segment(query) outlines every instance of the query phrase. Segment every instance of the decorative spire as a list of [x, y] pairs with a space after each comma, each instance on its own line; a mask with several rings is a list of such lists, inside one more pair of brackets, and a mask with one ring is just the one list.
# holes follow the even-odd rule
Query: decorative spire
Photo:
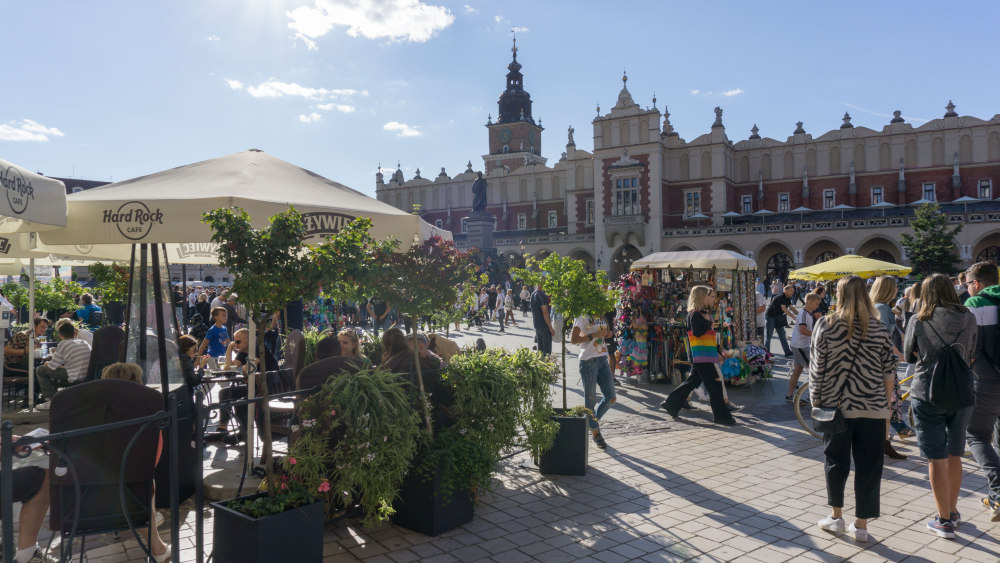
[[512, 48], [513, 60], [516, 61], [516, 55], [517, 51], [516, 42], [516, 28], [514, 27], [513, 26], [511, 30], [512, 34], [513, 44]]
[[624, 68], [623, 70], [623, 75], [622, 79], [623, 83], [623, 87], [627, 85], [627, 79], [628, 81], [627, 72]]
[[574, 129], [571, 124], [568, 129], [568, 139], [567, 146], [575, 146], [574, 135]]
[[441, 170], [438, 176], [439, 178], [442, 177], [446, 177], [447, 175], [445, 169], [445, 167], [441, 167]]
[[761, 138], [759, 134], [758, 135], [759, 129], [756, 124], [754, 124], [751, 130], [752, 135], [748, 138], [751, 139], [759, 139]]
[[598, 101], [596, 108], [597, 117], [600, 117], [600, 106]]
[[630, 93], [627, 88], [627, 83], [628, 77], [623, 69], [623, 76], [622, 78], [623, 86], [618, 96], [617, 101], [613, 109], [624, 109], [636, 105]]
[[542, 119], [543, 118], [539, 117], [538, 122], [538, 127], [541, 128], [542, 128]]
[[421, 169], [417, 168], [415, 174], [414, 179], [422, 179], [421, 175], [420, 170]]
[[854, 127], [852, 123], [851, 122], [851, 117], [848, 112], [845, 111], [845, 113], [843, 119], [843, 123], [840, 128], [843, 129], [848, 128], [852, 128]]
[[901, 111], [896, 109], [893, 113], [893, 117], [890, 123], [901, 123], [905, 122], [904, 118], [901, 115]]
[[652, 99], [653, 109], [656, 109], [656, 105], [657, 101], [655, 92], [654, 90]]
[[952, 117], [958, 117], [957, 111], [955, 113], [955, 106], [950, 99], [946, 108], [946, 112], [944, 115], [945, 118]]
[[487, 125], [492, 125], [492, 118], [491, 114], [492, 113], [488, 114], [488, 118]]
[[663, 130], [661, 136], [678, 136], [678, 133], [674, 129], [672, 125], [669, 120], [670, 114], [667, 107], [665, 105], [664, 112], [664, 117]]
[[796, 129], [794, 130], [793, 135], [803, 134], [807, 134], [803, 127], [803, 123], [802, 121], [798, 121], [797, 123], [796, 121]]
[[471, 163], [471, 160], [469, 160], [467, 164], [467, 168], [465, 172], [470, 173], [474, 172], [473, 171]]

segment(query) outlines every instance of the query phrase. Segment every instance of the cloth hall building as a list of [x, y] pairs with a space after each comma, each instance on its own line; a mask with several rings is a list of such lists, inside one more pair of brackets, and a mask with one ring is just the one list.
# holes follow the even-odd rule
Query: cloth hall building
[[[951, 222], [964, 223], [956, 251], [966, 266], [981, 259], [1000, 259], [1000, 113], [988, 120], [959, 115], [949, 100], [943, 116], [918, 127], [904, 121], [899, 112], [880, 131], [853, 125], [847, 113], [840, 127], [813, 137], [800, 122], [784, 141], [760, 136], [755, 125], [748, 139], [730, 140], [719, 107], [707, 132], [688, 142], [672, 129], [667, 111], [638, 105], [630, 94], [625, 76], [614, 107], [592, 119], [593, 153], [576, 148], [573, 127], [568, 128], [564, 153], [551, 165], [541, 154], [543, 126], [532, 117], [532, 101], [524, 85], [515, 47], [496, 119], [487, 121], [489, 153], [482, 156], [488, 187], [488, 212], [495, 217], [494, 246], [516, 263], [526, 254], [541, 256], [551, 252], [572, 256], [617, 278], [634, 259], [657, 251], [733, 249], [756, 260], [762, 276], [785, 278], [787, 271], [846, 254], [860, 254], [899, 263], [909, 262], [898, 236], [907, 231], [916, 206], [926, 201], [939, 202]], [[471, 161], [465, 171], [450, 178], [443, 168], [436, 178], [405, 178], [399, 168], [386, 180], [380, 170], [376, 177], [376, 198], [406, 211], [418, 207], [426, 221], [451, 230], [459, 247], [468, 246], [464, 222], [471, 212], [475, 175]]]

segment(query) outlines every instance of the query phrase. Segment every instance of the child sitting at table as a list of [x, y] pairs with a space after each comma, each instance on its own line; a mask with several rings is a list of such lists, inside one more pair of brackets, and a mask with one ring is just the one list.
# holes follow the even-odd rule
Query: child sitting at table
[[211, 312], [214, 325], [208, 329], [205, 338], [202, 342], [197, 355], [201, 356], [207, 352], [209, 359], [209, 365], [217, 368], [216, 357], [225, 356], [230, 339], [226, 325], [228, 315], [227, 310], [223, 307], [216, 307]]

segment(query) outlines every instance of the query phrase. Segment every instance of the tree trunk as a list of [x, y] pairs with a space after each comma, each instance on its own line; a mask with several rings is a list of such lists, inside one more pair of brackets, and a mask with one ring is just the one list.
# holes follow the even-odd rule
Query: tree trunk
[[416, 341], [416, 332], [415, 325], [411, 324], [411, 333], [414, 337], [412, 343], [414, 356], [415, 366], [421, 401], [421, 407], [424, 412], [424, 417], [427, 428], [428, 438], [433, 441], [433, 428], [430, 414], [429, 403], [429, 399], [426, 392], [422, 377], [422, 372], [419, 359], [419, 347]]
[[565, 330], [560, 330], [562, 350], [562, 388], [563, 410], [568, 409], [567, 396], [567, 384], [566, 361], [566, 347]]
[[[266, 348], [264, 338], [266, 331], [267, 314], [258, 322], [258, 372], [262, 380], [261, 409], [263, 420], [263, 433], [262, 442], [263, 446], [262, 459], [267, 477], [268, 486], [267, 490], [269, 497], [275, 496], [275, 477], [273, 469], [273, 459], [270, 409], [269, 400], [269, 389], [267, 383], [266, 368]], [[254, 384], [253, 377], [248, 384]], [[251, 440], [249, 433], [246, 440]]]

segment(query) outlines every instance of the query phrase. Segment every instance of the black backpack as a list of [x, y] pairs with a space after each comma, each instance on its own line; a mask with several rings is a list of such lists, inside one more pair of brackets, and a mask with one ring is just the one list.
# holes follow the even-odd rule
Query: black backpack
[[[928, 399], [931, 404], [942, 410], [951, 412], [966, 407], [974, 405], [974, 375], [971, 369], [955, 346], [961, 331], [951, 343], [944, 346], [941, 350], [935, 363], [931, 376], [928, 391]], [[944, 341], [929, 322], [925, 325], [931, 328], [943, 345]]]

